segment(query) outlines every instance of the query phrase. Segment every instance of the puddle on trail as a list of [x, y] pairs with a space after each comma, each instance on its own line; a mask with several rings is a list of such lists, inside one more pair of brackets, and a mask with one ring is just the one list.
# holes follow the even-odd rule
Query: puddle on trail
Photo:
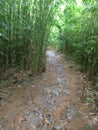
[[49, 51], [49, 49], [46, 53], [47, 58], [48, 56], [47, 60], [51, 62], [56, 63], [56, 58], [55, 60], [56, 54], [57, 53], [53, 51]]
[[46, 53], [46, 55], [50, 58], [55, 58], [56, 54], [54, 51], [49, 51], [49, 49]]

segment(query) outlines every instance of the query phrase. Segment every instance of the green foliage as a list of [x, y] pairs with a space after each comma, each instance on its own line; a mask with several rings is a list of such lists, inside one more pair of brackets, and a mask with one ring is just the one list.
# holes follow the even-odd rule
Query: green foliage
[[[65, 9], [63, 11], [63, 15], [59, 12], [58, 14], [59, 20], [62, 22], [56, 22], [55, 26], [59, 29], [59, 32], [57, 34], [58, 36], [57, 40], [59, 45], [59, 49], [63, 51], [66, 54], [70, 56], [79, 64], [80, 68], [82, 68], [82, 71], [86, 73], [88, 77], [92, 82], [93, 83], [98, 81], [98, 80], [95, 79], [96, 76], [98, 76], [98, 2], [97, 4], [96, 0], [76, 0], [72, 1], [68, 0], [66, 3]], [[62, 18], [60, 17], [59, 16], [62, 16]], [[54, 39], [56, 40], [55, 37]], [[62, 3], [61, 4], [62, 6]]]
[[18, 66], [23, 68], [32, 70], [32, 73], [35, 74], [44, 70], [45, 68], [45, 55], [47, 38], [50, 27], [51, 17], [52, 19], [53, 15], [52, 9], [55, 5], [54, 1], [52, 0], [11, 0], [5, 1], [7, 0], [1, 0], [0, 3], [0, 17], [1, 21], [0, 26], [0, 67], [11, 67]]
[[98, 82], [97, 83], [96, 81], [95, 86], [98, 90]]
[[58, 45], [57, 50], [59, 49], [68, 55], [72, 57], [78, 63], [80, 68], [85, 72], [91, 81], [97, 83], [98, 81], [95, 77], [98, 76], [98, 4], [96, 0], [73, 0], [75, 1], [69, 0], [46, 0], [11, 0], [5, 1], [7, 0], [0, 0], [0, 20], [1, 18], [0, 27], [0, 67], [9, 67], [18, 66], [22, 68], [32, 70], [32, 73], [35, 74], [44, 70], [45, 68], [45, 55], [47, 42], [50, 46], [52, 43], [55, 47], [56, 43]]

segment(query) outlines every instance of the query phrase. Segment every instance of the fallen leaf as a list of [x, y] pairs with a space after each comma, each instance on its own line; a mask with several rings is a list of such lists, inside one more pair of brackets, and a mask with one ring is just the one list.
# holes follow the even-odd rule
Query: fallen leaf
[[48, 90], [48, 94], [50, 94], [51, 90], [49, 88]]
[[19, 117], [18, 121], [19, 119], [19, 124], [27, 119], [24, 119], [26, 118], [20, 117]]
[[45, 123], [49, 124], [49, 121], [46, 117], [45, 122]]
[[32, 130], [35, 130], [36, 128], [36, 126], [34, 124], [32, 127]]

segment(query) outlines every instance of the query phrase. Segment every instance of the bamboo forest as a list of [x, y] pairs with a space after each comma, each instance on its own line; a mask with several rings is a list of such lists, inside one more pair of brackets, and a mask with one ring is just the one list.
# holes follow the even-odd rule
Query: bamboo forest
[[98, 0], [0, 0], [0, 130], [98, 130]]

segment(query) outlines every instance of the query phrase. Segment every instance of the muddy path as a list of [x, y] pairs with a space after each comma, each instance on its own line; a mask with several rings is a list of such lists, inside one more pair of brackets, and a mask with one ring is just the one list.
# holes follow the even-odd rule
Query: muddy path
[[15, 78], [14, 78], [12, 83], [12, 79], [9, 79], [8, 82], [7, 86], [9, 90], [12, 94], [10, 94], [4, 101], [2, 98], [2, 104], [0, 110], [0, 130], [97, 130], [98, 127], [94, 124], [93, 119], [94, 118], [90, 118], [91, 109], [89, 104], [87, 103], [82, 103], [81, 100], [81, 92], [83, 85], [83, 76], [80, 72], [75, 69], [71, 69], [69, 66], [68, 62], [65, 60], [64, 56], [60, 54], [56, 54], [56, 52], [52, 50], [48, 50], [50, 51], [47, 51], [47, 67], [46, 72], [35, 78], [31, 76], [32, 77], [26, 77], [26, 75], [22, 73], [22, 77], [24, 78], [19, 78], [19, 75], [17, 76], [14, 74], [12, 77], [18, 77], [17, 81]]

